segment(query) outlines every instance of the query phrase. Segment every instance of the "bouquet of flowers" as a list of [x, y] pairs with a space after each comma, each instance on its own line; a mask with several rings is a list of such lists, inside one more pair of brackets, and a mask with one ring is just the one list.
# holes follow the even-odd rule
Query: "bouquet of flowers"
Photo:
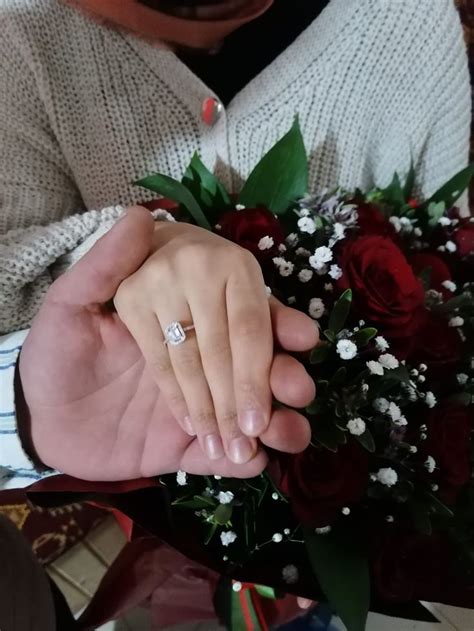
[[[266, 154], [248, 178], [236, 199], [195, 155], [180, 182], [160, 174], [151, 175], [137, 183], [174, 202], [173, 214], [178, 221], [191, 221], [249, 249], [260, 262], [269, 292], [281, 301], [309, 314], [321, 330], [321, 342], [307, 358], [307, 368], [316, 383], [317, 398], [304, 410], [312, 428], [312, 440], [305, 452], [297, 455], [271, 454], [271, 465], [262, 476], [248, 480], [178, 474], [161, 477], [158, 490], [168, 511], [168, 531], [137, 517], [136, 507], [127, 513], [185, 553], [222, 574], [215, 601], [219, 615], [231, 630], [239, 628], [234, 608], [244, 581], [268, 586], [266, 596], [287, 592], [329, 602], [350, 631], [363, 631], [369, 609], [390, 610], [389, 603], [414, 603], [429, 600], [474, 607], [474, 449], [473, 430], [474, 370], [474, 219], [461, 217], [455, 205], [474, 172], [473, 166], [459, 173], [428, 200], [417, 198], [413, 168], [402, 180], [397, 174], [387, 188], [364, 192], [338, 189], [314, 195], [308, 192], [308, 159], [297, 120], [290, 131]], [[392, 611], [403, 616], [403, 607]]]

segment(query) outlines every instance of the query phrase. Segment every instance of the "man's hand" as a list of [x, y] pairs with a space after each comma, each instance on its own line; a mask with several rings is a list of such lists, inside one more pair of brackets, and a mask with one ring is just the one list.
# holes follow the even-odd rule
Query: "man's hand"
[[[151, 216], [144, 209], [134, 208], [73, 267], [52, 286], [25, 342], [20, 358], [20, 374], [25, 400], [29, 410], [32, 439], [35, 451], [43, 463], [64, 473], [87, 480], [113, 481], [153, 476], [182, 469], [190, 473], [248, 477], [258, 474], [266, 464], [266, 455], [262, 449], [245, 465], [234, 464], [225, 457], [212, 461], [204, 454], [197, 440], [183, 431], [169, 411], [136, 343], [116, 314], [102, 306], [113, 297], [121, 282], [135, 272], [147, 258], [151, 250], [154, 228]], [[302, 408], [314, 398], [314, 385], [302, 366], [294, 359], [284, 353], [275, 355], [271, 375], [271, 386], [275, 397], [284, 404]], [[269, 427], [260, 439], [264, 446], [288, 452], [299, 452], [307, 446], [311, 435], [306, 419], [294, 411], [281, 408], [273, 413]], [[281, 347], [287, 350], [302, 351], [313, 347], [317, 341], [317, 332], [313, 322], [304, 315], [272, 301], [272, 318], [275, 336]]]

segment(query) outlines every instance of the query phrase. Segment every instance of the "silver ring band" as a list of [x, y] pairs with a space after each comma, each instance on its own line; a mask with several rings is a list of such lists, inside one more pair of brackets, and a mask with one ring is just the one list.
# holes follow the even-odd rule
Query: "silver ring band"
[[192, 324], [188, 326], [184, 326], [178, 321], [174, 321], [165, 328], [164, 334], [165, 338], [163, 342], [166, 345], [177, 346], [185, 342], [187, 338], [186, 332], [193, 330], [196, 327]]

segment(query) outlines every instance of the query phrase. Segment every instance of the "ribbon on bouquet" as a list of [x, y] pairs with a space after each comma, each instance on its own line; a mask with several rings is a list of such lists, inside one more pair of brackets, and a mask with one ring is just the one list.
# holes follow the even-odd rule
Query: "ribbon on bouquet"
[[216, 610], [229, 631], [269, 631], [267, 604], [276, 600], [275, 590], [269, 587], [250, 583], [242, 583], [222, 577], [216, 590], [215, 601]]

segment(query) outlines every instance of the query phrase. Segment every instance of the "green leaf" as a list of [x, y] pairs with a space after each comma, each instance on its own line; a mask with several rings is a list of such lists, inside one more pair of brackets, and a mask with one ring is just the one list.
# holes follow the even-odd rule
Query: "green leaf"
[[384, 375], [383, 380], [403, 382], [404, 383], [408, 383], [410, 380], [410, 376], [408, 370], [405, 365], [401, 365], [397, 368], [386, 370]]
[[332, 310], [329, 321], [329, 329], [336, 333], [338, 333], [344, 326], [350, 311], [352, 300], [352, 292], [349, 288], [341, 295]]
[[451, 208], [467, 188], [474, 174], [474, 162], [460, 172], [459, 172], [430, 197], [425, 203], [426, 207], [433, 203], [444, 203], [446, 208]]
[[330, 346], [327, 344], [321, 344], [311, 352], [310, 359], [310, 363], [314, 365], [315, 364], [321, 363], [326, 360], [329, 354], [330, 350]]
[[429, 511], [426, 510], [426, 506], [421, 505], [413, 501], [410, 506], [412, 515], [413, 523], [416, 529], [422, 534], [430, 536], [432, 533], [432, 526]]
[[213, 523], [205, 539], [205, 545], [209, 544], [209, 543], [213, 537], [217, 529], [218, 525], [217, 523]]
[[222, 525], [227, 524], [230, 520], [232, 516], [233, 509], [231, 504], [220, 504], [217, 508], [214, 514], [214, 520], [217, 524]]
[[403, 205], [405, 202], [405, 197], [404, 193], [398, 173], [395, 173], [392, 181], [388, 187], [383, 190], [383, 194], [386, 200], [396, 205]]
[[432, 267], [427, 267], [422, 270], [419, 276], [420, 279], [423, 285], [424, 290], [427, 291], [429, 290], [431, 285], [431, 281]]
[[374, 338], [378, 333], [377, 329], [370, 327], [362, 329], [357, 332], [352, 336], [352, 341], [359, 347], [357, 348], [362, 348], [366, 346], [370, 340]]
[[153, 174], [142, 179], [136, 182], [136, 184], [160, 194], [164, 197], [171, 199], [183, 205], [188, 211], [199, 226], [206, 229], [211, 230], [211, 226], [204, 213], [194, 197], [186, 187], [186, 186], [170, 177], [162, 174]]
[[275, 590], [274, 588], [262, 585], [256, 584], [254, 586], [258, 594], [263, 597], [266, 598], [274, 600], [276, 599], [276, 595]]
[[412, 160], [410, 164], [410, 168], [406, 178], [405, 184], [403, 190], [403, 194], [405, 201], [409, 201], [413, 195], [415, 182], [415, 170], [414, 165]]
[[309, 530], [305, 531], [305, 541], [311, 566], [331, 606], [340, 617], [349, 631], [365, 631], [370, 602], [370, 583], [368, 562], [363, 547], [350, 530], [346, 533], [334, 532], [324, 535], [316, 535]]
[[182, 500], [178, 499], [171, 504], [180, 508], [201, 509], [207, 509], [215, 507], [215, 502], [209, 500], [200, 496], [196, 496], [192, 499], [186, 499]]
[[336, 341], [336, 335], [333, 331], [329, 330], [325, 330], [324, 332], [324, 336], [332, 343], [334, 344]]
[[428, 223], [431, 227], [435, 227], [438, 223], [440, 218], [444, 215], [446, 210], [446, 206], [444, 202], [432, 202], [428, 205], [427, 212], [429, 218]]
[[239, 202], [247, 207], [264, 206], [276, 214], [283, 214], [294, 201], [303, 197], [308, 191], [308, 160], [298, 120], [296, 119], [290, 131], [265, 155], [252, 172], [245, 184], [239, 198]]
[[439, 515], [450, 518], [454, 517], [453, 511], [449, 508], [437, 497], [431, 493], [427, 492], [423, 495], [429, 503], [431, 510]]
[[337, 370], [333, 376], [330, 381], [330, 385], [333, 386], [342, 385], [346, 382], [347, 374], [347, 368], [344, 366], [340, 366]]
[[376, 447], [374, 439], [370, 430], [366, 429], [364, 433], [359, 436], [355, 436], [356, 440], [369, 452], [374, 454]]
[[332, 420], [321, 418], [316, 421], [313, 426], [312, 438], [324, 448], [330, 451], [336, 452], [339, 445], [347, 443], [347, 437], [346, 433], [336, 426]]
[[472, 301], [472, 297], [467, 294], [468, 293], [464, 293], [450, 299], [443, 304], [435, 307], [435, 310], [440, 313], [447, 314], [458, 309], [471, 306]]
[[231, 201], [228, 193], [223, 185], [213, 173], [209, 171], [202, 161], [197, 153], [195, 153], [188, 168], [185, 173], [182, 182], [188, 189], [201, 206], [207, 209], [221, 212], [231, 205]]

